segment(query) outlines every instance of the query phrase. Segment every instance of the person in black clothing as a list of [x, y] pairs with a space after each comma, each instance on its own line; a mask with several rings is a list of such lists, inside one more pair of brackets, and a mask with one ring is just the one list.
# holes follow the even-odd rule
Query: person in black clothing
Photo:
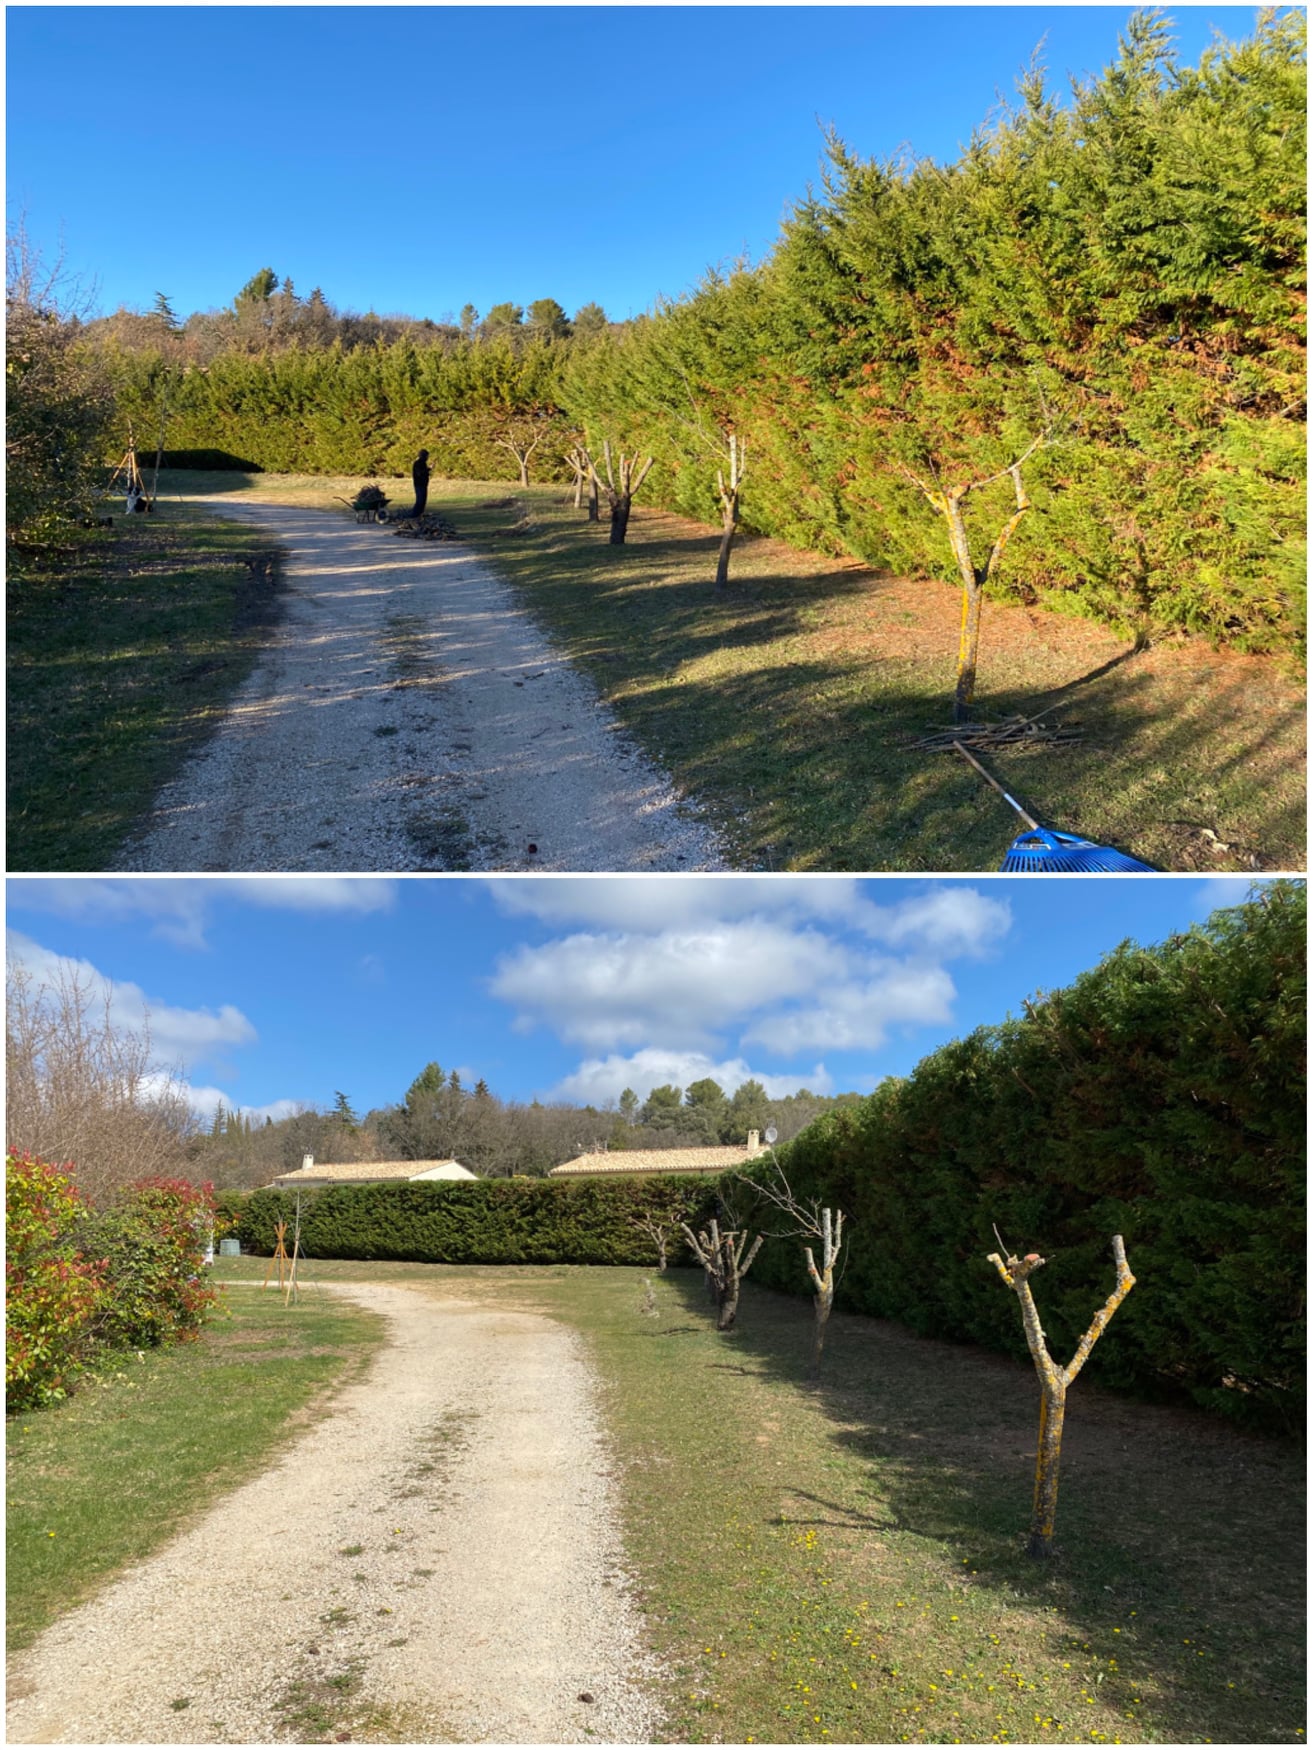
[[423, 449], [413, 464], [412, 470], [415, 498], [414, 508], [411, 515], [417, 518], [423, 514], [426, 506], [430, 473], [428, 462], [428, 451]]

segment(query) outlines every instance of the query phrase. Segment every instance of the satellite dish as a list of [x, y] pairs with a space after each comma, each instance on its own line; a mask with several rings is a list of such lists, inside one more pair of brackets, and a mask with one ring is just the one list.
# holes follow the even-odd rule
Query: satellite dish
[[772, 1145], [777, 1140], [779, 1132], [775, 1126], [769, 1126], [764, 1133], [765, 1140], [768, 1145]]

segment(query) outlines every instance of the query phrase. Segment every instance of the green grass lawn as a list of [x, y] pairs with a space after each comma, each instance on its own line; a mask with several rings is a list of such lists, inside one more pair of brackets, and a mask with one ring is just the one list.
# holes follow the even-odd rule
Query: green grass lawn
[[[949, 723], [959, 595], [948, 583], [883, 577], [854, 562], [798, 552], [770, 539], [744, 539], [735, 550], [727, 596], [712, 593], [718, 532], [639, 505], [624, 548], [609, 547], [606, 522], [590, 526], [559, 486], [518, 489], [503, 482], [433, 481], [430, 500], [510, 583], [567, 654], [587, 671], [633, 733], [711, 813], [742, 868], [777, 870], [996, 870], [1021, 822], [956, 755], [927, 754], [911, 745], [926, 728]], [[1089, 621], [990, 602], [985, 608], [978, 705], [990, 717], [1056, 705], [1056, 721], [1079, 727], [1086, 739], [1072, 748], [1015, 750], [986, 763], [1041, 821], [1123, 848], [1158, 868], [1218, 872], [1305, 866], [1305, 708], [1302, 687], [1271, 660], [1221, 656], [1195, 640], [1170, 641], [1142, 653]], [[161, 476], [161, 492], [227, 492], [248, 500], [338, 508], [360, 480], [200, 473]], [[382, 481], [398, 508], [409, 502], [409, 481]]]
[[[605, 523], [589, 525], [559, 488], [435, 480], [430, 501], [508, 582], [639, 739], [707, 809], [741, 868], [774, 870], [995, 870], [1021, 823], [958, 757], [918, 751], [915, 738], [949, 719], [959, 599], [949, 584], [882, 577], [855, 563], [795, 551], [769, 539], [744, 539], [735, 551], [728, 595], [712, 594], [717, 532], [640, 506], [623, 549], [607, 544]], [[103, 869], [142, 820], [156, 792], [218, 720], [266, 637], [276, 599], [243, 565], [260, 538], [207, 512], [194, 494], [344, 510], [360, 479], [164, 471], [157, 514], [86, 534], [60, 566], [30, 573], [9, 590], [9, 867], [14, 870]], [[985, 610], [979, 706], [989, 716], [1056, 706], [1056, 719], [1084, 732], [1076, 747], [1011, 751], [989, 761], [996, 775], [1042, 821], [1121, 848], [1162, 869], [1220, 872], [1305, 866], [1304, 698], [1300, 685], [1270, 660], [1221, 656], [1188, 639], [1139, 652], [1091, 623], [991, 602]], [[397, 508], [409, 503], [409, 481], [383, 481]]]
[[[384, 1321], [359, 1308], [309, 1293], [289, 1308], [278, 1295], [258, 1296], [241, 1289], [226, 1297], [232, 1317], [215, 1317], [199, 1342], [127, 1357], [112, 1371], [85, 1381], [74, 1396], [56, 1408], [10, 1417], [7, 1422], [7, 1645], [11, 1651], [29, 1644], [55, 1617], [92, 1595], [126, 1564], [146, 1557], [229, 1490], [256, 1472], [334, 1388], [361, 1368], [383, 1336]], [[216, 1571], [221, 1571], [223, 1549], [215, 1547]]]
[[244, 562], [275, 551], [257, 533], [190, 506], [162, 500], [153, 516], [115, 517], [113, 529], [85, 531], [62, 557], [9, 576], [7, 593], [8, 868], [12, 871], [103, 870], [146, 814], [159, 787], [175, 774], [187, 754], [213, 729], [266, 639], [277, 612], [276, 585]]
[[[1032, 1369], [972, 1348], [920, 1339], [888, 1323], [836, 1313], [820, 1389], [807, 1386], [811, 1304], [747, 1285], [737, 1333], [716, 1335], [699, 1274], [564, 1266], [513, 1270], [312, 1262], [316, 1280], [426, 1281], [547, 1313], [581, 1331], [591, 1348], [622, 1478], [628, 1547], [639, 1576], [650, 1636], [672, 1670], [669, 1737], [675, 1742], [1300, 1743], [1304, 1735], [1304, 1462], [1294, 1447], [1238, 1434], [1198, 1413], [1120, 1399], [1082, 1376], [1069, 1400], [1054, 1562], [1039, 1565], [1025, 1555], [1039, 1393]], [[224, 1269], [258, 1281], [265, 1262], [249, 1258]], [[654, 1287], [655, 1317], [644, 1310], [645, 1281]]]

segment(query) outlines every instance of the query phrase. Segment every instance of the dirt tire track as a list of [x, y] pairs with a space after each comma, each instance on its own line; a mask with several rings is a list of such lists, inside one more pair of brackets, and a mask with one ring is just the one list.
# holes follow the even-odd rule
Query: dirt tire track
[[230, 1494], [198, 1523], [7, 1661], [9, 1743], [257, 1743], [307, 1740], [306, 1698], [326, 1698], [361, 1738], [411, 1742], [650, 1743], [661, 1716], [648, 1688], [659, 1669], [646, 1652], [622, 1552], [613, 1484], [582, 1344], [574, 1333], [541, 1316], [474, 1304], [409, 1286], [356, 1285], [306, 1291], [340, 1293], [389, 1318], [389, 1340], [364, 1379], [344, 1390], [325, 1419], [258, 1477]]

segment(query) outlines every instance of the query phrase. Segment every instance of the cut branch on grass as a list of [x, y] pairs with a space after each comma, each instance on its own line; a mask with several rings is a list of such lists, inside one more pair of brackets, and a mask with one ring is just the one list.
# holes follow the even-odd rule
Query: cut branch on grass
[[1009, 1255], [1005, 1263], [1000, 1252], [988, 1255], [1006, 1285], [1017, 1292], [1027, 1341], [1041, 1384], [1041, 1407], [1034, 1497], [1028, 1552], [1039, 1559], [1051, 1556], [1057, 1497], [1062, 1434], [1067, 1390], [1082, 1368], [1093, 1347], [1135, 1281], [1127, 1263], [1122, 1235], [1114, 1235], [1111, 1242], [1116, 1269], [1116, 1285], [1102, 1309], [1096, 1313], [1065, 1370], [1051, 1359], [1028, 1279], [1046, 1260], [1034, 1252], [1021, 1259]]
[[718, 1308], [717, 1329], [723, 1332], [730, 1331], [735, 1323], [742, 1282], [762, 1245], [764, 1236], [759, 1234], [750, 1240], [747, 1228], [721, 1230], [717, 1220], [713, 1218], [697, 1234], [684, 1222], [680, 1226], [706, 1275]]
[[[605, 473], [605, 487], [610, 507], [610, 544], [624, 544], [633, 500], [654, 463], [654, 457], [650, 455], [640, 464], [637, 452], [629, 456], [619, 453], [613, 462], [609, 439], [603, 443], [603, 458]], [[602, 486], [596, 467], [591, 466], [592, 477], [596, 485]]]

